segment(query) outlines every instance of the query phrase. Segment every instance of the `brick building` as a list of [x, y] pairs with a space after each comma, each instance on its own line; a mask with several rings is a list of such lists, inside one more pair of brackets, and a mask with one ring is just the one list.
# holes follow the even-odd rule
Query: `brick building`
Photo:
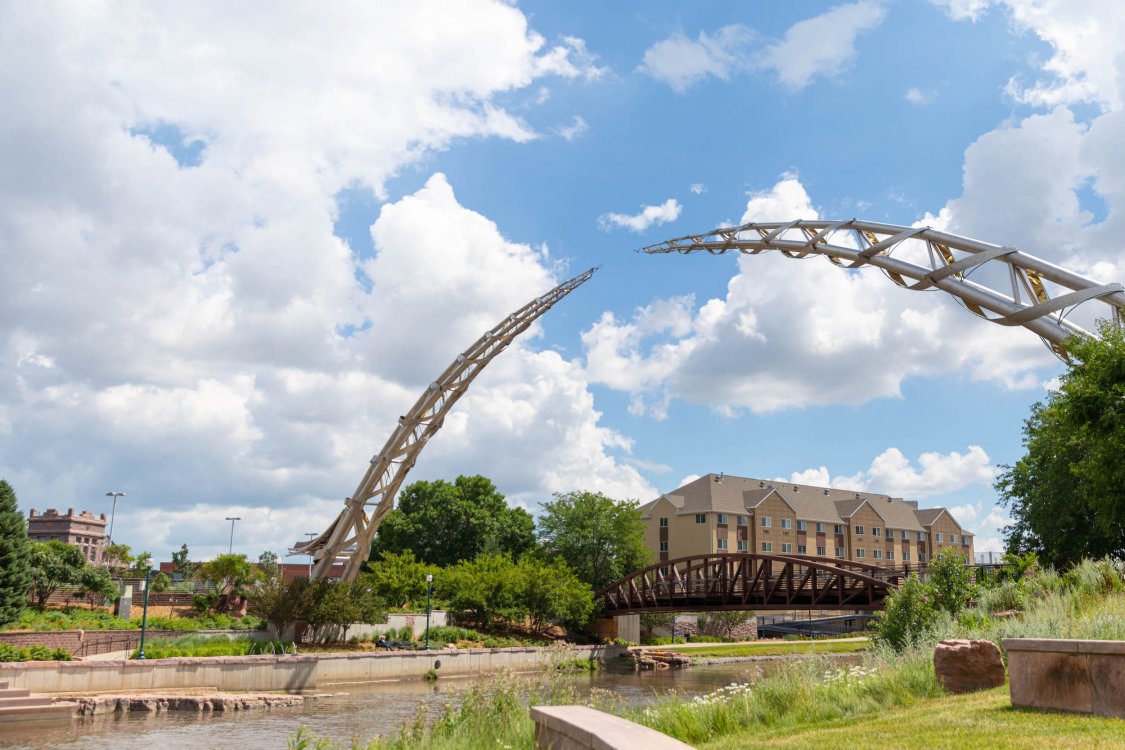
[[961, 527], [945, 508], [919, 509], [915, 502], [878, 494], [709, 473], [640, 507], [646, 525], [645, 542], [659, 562], [691, 555], [721, 552], [755, 552], [769, 554], [802, 555], [851, 560], [889, 567], [926, 565], [938, 551], [950, 547], [958, 549], [968, 564], [974, 562], [973, 534]]
[[40, 514], [34, 509], [30, 510], [28, 520], [28, 538], [39, 541], [60, 541], [80, 548], [88, 563], [99, 565], [103, 562], [106, 533], [106, 517], [104, 513], [97, 517], [85, 510], [76, 514], [73, 508], [68, 508], [65, 516], [55, 509], [48, 509]]

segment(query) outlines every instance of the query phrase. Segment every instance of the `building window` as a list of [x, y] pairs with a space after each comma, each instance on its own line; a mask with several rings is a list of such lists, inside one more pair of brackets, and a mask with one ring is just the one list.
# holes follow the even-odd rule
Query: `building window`
[[917, 541], [925, 541], [926, 539], [926, 532], [917, 532]]
[[807, 553], [807, 545], [798, 545], [797, 549], [797, 553], [801, 555], [806, 555]]
[[953, 545], [958, 543], [958, 536], [955, 534], [951, 534], [950, 541]]
[[662, 541], [659, 543], [660, 547], [660, 552], [668, 552], [669, 546], [669, 541]]
[[792, 520], [787, 518], [782, 518], [780, 522], [782, 529], [788, 529], [792, 528]]
[[874, 549], [876, 550], [873, 550], [873, 558], [876, 559], [881, 559], [882, 557], [882, 551], [878, 549]]
[[806, 522], [802, 520], [797, 520], [797, 531], [807, 531]]
[[816, 533], [825, 533], [825, 524], [822, 522], [817, 522], [815, 526]]
[[866, 549], [860, 548], [855, 551], [856, 553], [856, 558], [860, 559], [865, 558], [866, 555], [865, 550]]
[[737, 524], [740, 526], [748, 526], [748, 517], [739, 515], [738, 517]]
[[767, 553], [772, 552], [772, 542], [762, 542], [762, 551]]
[[716, 520], [717, 524], [723, 525], [727, 525], [727, 516], [723, 513], [718, 513]]
[[845, 550], [842, 548], [836, 548], [835, 552], [835, 556], [840, 559], [844, 558], [845, 554]]
[[926, 557], [925, 553], [919, 553], [918, 555], [918, 559], [919, 563], [925, 563], [926, 561]]
[[936, 541], [939, 542], [943, 542], [944, 540], [944, 534], [941, 532], [937, 532], [936, 535]]
[[737, 547], [738, 551], [743, 552], [748, 552], [748, 540], [737, 540]]
[[781, 546], [781, 550], [783, 554], [792, 554], [792, 543], [783, 543]]
[[888, 561], [892, 561], [896, 558], [894, 558], [894, 554], [895, 554], [893, 550], [888, 550], [886, 554], [886, 558]]
[[844, 534], [844, 524], [835, 524], [835, 534], [840, 535]]
[[695, 516], [695, 522], [698, 524], [705, 524], [707, 521], [707, 513], [697, 513]]
[[907, 550], [902, 553], [902, 558], [903, 562], [909, 562], [910, 560], [910, 554]]
[[963, 546], [969, 546], [970, 542], [970, 537], [963, 535], [962, 538], [962, 542]]
[[761, 519], [761, 526], [764, 528], [772, 528], [772, 518], [768, 516], [763, 516]]
[[728, 541], [725, 537], [717, 540], [717, 549], [722, 550], [728, 550]]
[[909, 531], [905, 530], [901, 530], [901, 537], [902, 541], [909, 541]]
[[660, 517], [659, 522], [659, 526], [662, 528], [666, 528], [670, 525], [667, 517]]
[[822, 557], [826, 556], [826, 547], [822, 546], [818, 546], [816, 549], [816, 554]]
[[864, 535], [865, 531], [864, 526], [860, 525], [854, 526], [855, 530], [855, 534], [858, 535]]

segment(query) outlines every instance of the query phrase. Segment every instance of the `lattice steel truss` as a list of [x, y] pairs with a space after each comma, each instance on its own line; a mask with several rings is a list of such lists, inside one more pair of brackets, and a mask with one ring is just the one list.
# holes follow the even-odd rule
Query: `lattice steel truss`
[[[845, 221], [804, 220], [770, 223], [751, 223], [678, 238], [645, 247], [638, 251], [649, 254], [706, 252], [717, 255], [733, 251], [754, 255], [771, 249], [793, 259], [822, 255], [841, 268], [853, 269], [868, 265], [881, 269], [896, 285], [913, 290], [939, 289], [952, 295], [972, 313], [1004, 326], [1023, 326], [1038, 334], [1057, 355], [1066, 359], [1065, 341], [1073, 335], [1094, 335], [1066, 318], [1077, 305], [1092, 299], [1109, 305], [1112, 319], [1119, 324], [1125, 322], [1125, 297], [1121, 283], [1103, 284], [1007, 246], [999, 246], [922, 227], [906, 227], [850, 219]], [[1010, 295], [968, 278], [972, 272], [989, 262], [1006, 264], [1010, 285]], [[892, 254], [903, 251], [913, 259], [928, 257], [928, 266]], [[1058, 296], [1050, 295], [1047, 282], [1060, 287]]]
[[446, 415], [484, 367], [545, 312], [592, 276], [597, 269], [591, 268], [523, 306], [485, 334], [461, 354], [425, 391], [406, 415], [400, 417], [398, 425], [380, 452], [373, 456], [368, 469], [353, 495], [345, 500], [345, 507], [329, 527], [318, 537], [290, 548], [290, 555], [314, 555], [313, 575], [314, 579], [326, 577], [340, 558], [346, 559], [343, 579], [353, 581], [368, 558], [372, 540], [382, 520], [393, 507], [394, 498], [425, 444], [441, 427]]

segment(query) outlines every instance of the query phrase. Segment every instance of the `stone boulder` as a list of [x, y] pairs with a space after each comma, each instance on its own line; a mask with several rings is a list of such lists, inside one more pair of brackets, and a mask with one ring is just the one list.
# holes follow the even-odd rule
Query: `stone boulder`
[[933, 658], [935, 670], [939, 682], [949, 693], [963, 693], [1003, 686], [1005, 679], [1005, 670], [999, 648], [989, 640], [942, 640], [936, 647]]

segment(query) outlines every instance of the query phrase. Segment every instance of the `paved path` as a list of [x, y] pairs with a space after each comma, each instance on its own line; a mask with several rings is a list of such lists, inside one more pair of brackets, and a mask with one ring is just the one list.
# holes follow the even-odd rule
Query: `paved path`
[[629, 651], [658, 650], [676, 650], [700, 648], [709, 648], [731, 646], [741, 646], [759, 644], [775, 645], [826, 642], [832, 643], [839, 642], [865, 642], [871, 640], [867, 637], [861, 635], [856, 637], [812, 640], [763, 639], [759, 640], [736, 642], [717, 642], [701, 643], [695, 642], [658, 645], [642, 645], [629, 647]]

